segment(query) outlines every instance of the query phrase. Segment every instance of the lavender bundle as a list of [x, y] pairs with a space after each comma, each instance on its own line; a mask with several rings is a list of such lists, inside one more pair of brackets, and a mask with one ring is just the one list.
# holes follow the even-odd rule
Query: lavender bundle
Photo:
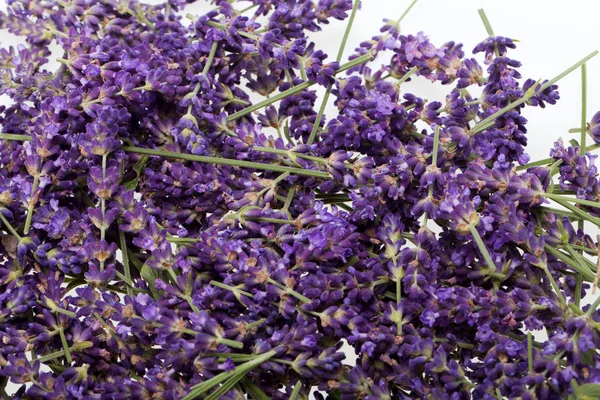
[[[0, 51], [0, 92], [13, 100], [0, 113], [0, 396], [4, 399], [424, 399], [594, 399], [600, 396], [600, 300], [582, 307], [582, 298], [595, 285], [599, 242], [584, 230], [600, 225], [600, 182], [592, 151], [600, 146], [600, 112], [588, 121], [585, 103], [585, 64], [596, 51], [550, 80], [520, 79], [519, 62], [509, 57], [515, 41], [495, 35], [481, 10], [488, 37], [474, 48], [475, 58], [466, 58], [462, 46], [451, 41], [436, 47], [424, 34], [401, 35], [398, 21], [386, 20], [380, 34], [362, 43], [350, 60], [341, 59], [360, 0], [291, 0], [213, 1], [215, 9], [202, 16], [186, 15], [186, 0], [148, 6], [135, 0], [8, 1], [7, 13], [0, 14], [0, 27], [25, 38], [27, 44]], [[557, 80], [578, 69], [582, 69], [583, 105], [579, 141], [557, 141], [546, 160], [529, 161], [524, 110], [557, 102]], [[349, 21], [336, 58], [329, 57], [306, 37], [333, 19]], [[407, 80], [440, 82], [449, 88], [446, 98], [430, 101], [402, 89]], [[59, 68], [46, 69], [52, 49], [59, 48]], [[324, 116], [329, 102], [337, 107], [336, 114]]]

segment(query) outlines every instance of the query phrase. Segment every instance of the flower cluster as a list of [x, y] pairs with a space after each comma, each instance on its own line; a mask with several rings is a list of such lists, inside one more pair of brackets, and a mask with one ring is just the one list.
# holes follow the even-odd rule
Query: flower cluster
[[[231, 1], [214, 1], [216, 8], [203, 16], [183, 15], [187, 0], [148, 5], [135, 0], [81, 1], [9, 1], [6, 13], [0, 13], [0, 27], [25, 38], [26, 45], [0, 50], [0, 92], [13, 100], [0, 114], [0, 397], [22, 398], [159, 399], [422, 399], [560, 399], [594, 392], [600, 382], [600, 313], [596, 304], [580, 306], [595, 277], [598, 242], [583, 231], [584, 223], [600, 226], [600, 180], [585, 134], [600, 144], [600, 112], [581, 128], [581, 143], [557, 143], [546, 160], [528, 164], [525, 108], [554, 104], [558, 98], [556, 81], [521, 80], [519, 62], [507, 56], [515, 42], [493, 34], [474, 48], [484, 59], [467, 58], [460, 43], [432, 44], [424, 34], [400, 35], [399, 21], [386, 20], [380, 35], [361, 43], [347, 62], [341, 58], [360, 0], [252, 0], [246, 9]], [[307, 38], [333, 19], [350, 21], [337, 59], [330, 58]], [[449, 89], [446, 97], [433, 102], [404, 91], [402, 84], [411, 78], [441, 83]], [[46, 70], [52, 49], [59, 49], [57, 70]], [[338, 111], [325, 117], [323, 111], [331, 95]], [[314, 85], [325, 87], [326, 95], [320, 99]]]

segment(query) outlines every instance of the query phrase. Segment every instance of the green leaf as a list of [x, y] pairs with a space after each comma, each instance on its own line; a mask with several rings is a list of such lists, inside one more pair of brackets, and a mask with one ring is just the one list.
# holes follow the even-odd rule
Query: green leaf
[[575, 389], [574, 387], [576, 397], [575, 398], [579, 400], [597, 400], [600, 396], [600, 384], [584, 384]]
[[588, 351], [580, 353], [581, 361], [583, 363], [591, 366], [595, 365], [594, 356], [597, 354], [595, 350], [588, 350]]
[[299, 398], [300, 392], [302, 388], [302, 383], [299, 379], [296, 383], [294, 388], [290, 396], [290, 400], [298, 400]]
[[156, 289], [155, 282], [159, 277], [158, 271], [152, 268], [145, 262], [141, 268], [140, 274], [142, 278], [147, 284], [154, 298], [158, 300], [161, 296], [160, 292]]
[[128, 190], [134, 190], [137, 188], [139, 181], [140, 176], [146, 165], [149, 159], [149, 155], [143, 155], [140, 159], [133, 167], [134, 172], [136, 173], [136, 177], [131, 180], [125, 184], [125, 188]]
[[67, 293], [79, 286], [86, 284], [86, 282], [83, 278], [79, 277], [77, 277], [68, 284], [66, 289]]
[[248, 378], [245, 375], [240, 382], [250, 397], [254, 400], [269, 400], [270, 398], [259, 388]]
[[203, 382], [192, 387], [188, 394], [181, 400], [191, 400], [200, 398], [204, 394], [218, 385], [235, 376], [242, 375], [242, 376], [274, 356], [278, 352], [275, 350], [270, 350], [270, 351], [257, 356], [256, 358], [243, 364], [237, 366], [234, 370], [221, 373]]

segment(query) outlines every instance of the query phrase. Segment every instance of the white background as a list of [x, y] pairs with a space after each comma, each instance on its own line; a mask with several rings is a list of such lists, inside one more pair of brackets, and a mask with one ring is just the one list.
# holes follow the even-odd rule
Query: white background
[[[450, 1], [444, 0], [420, 0], [401, 24], [401, 32], [409, 35], [421, 31], [430, 36], [433, 43], [438, 46], [450, 40], [463, 43], [466, 56], [470, 56], [472, 48], [487, 35], [476, 11], [483, 6], [496, 34], [520, 40], [517, 50], [511, 51], [509, 56], [522, 62], [521, 72], [524, 78], [550, 79], [594, 50], [600, 49], [600, 0], [588, 0], [563, 1], [557, 0], [503, 0], [499, 1], [467, 0]], [[529, 121], [529, 152], [534, 160], [547, 157], [553, 142], [560, 137], [567, 139], [580, 135], [567, 133], [567, 129], [580, 126], [581, 94], [580, 72], [576, 71], [559, 82], [561, 99], [558, 104], [545, 109], [527, 108], [525, 114]], [[396, 20], [411, 2], [407, 0], [365, 0], [359, 12], [346, 49], [346, 56], [350, 55], [360, 42], [378, 34], [383, 18]], [[345, 28], [345, 23], [336, 21], [325, 27], [322, 33], [311, 34], [311, 38], [333, 58], [336, 53]], [[588, 63], [588, 121], [595, 112], [600, 110], [600, 55]], [[415, 93], [430, 100], [443, 100], [448, 89], [417, 79], [404, 88], [409, 88]], [[1, 48], [23, 42], [4, 30], [0, 30]], [[199, 13], [214, 7], [203, 2], [188, 7], [185, 12]], [[1, 96], [0, 103], [7, 104], [6, 98]], [[240, 3], [239, 9], [245, 8], [248, 3]], [[335, 109], [330, 105], [329, 113]]]

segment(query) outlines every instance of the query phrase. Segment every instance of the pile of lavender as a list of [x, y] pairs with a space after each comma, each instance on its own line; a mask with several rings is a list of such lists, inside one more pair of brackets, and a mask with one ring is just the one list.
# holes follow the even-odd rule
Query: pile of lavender
[[[150, 6], [134, 0], [11, 0], [0, 18], [0, 28], [26, 39], [26, 45], [0, 50], [0, 93], [11, 97], [11, 105], [0, 109], [0, 398], [39, 399], [475, 399], [596, 399], [600, 392], [600, 301], [584, 305], [582, 298], [595, 287], [599, 241], [584, 232], [600, 225], [600, 181], [592, 152], [600, 142], [600, 112], [588, 120], [585, 110], [585, 64], [595, 52], [550, 80], [522, 79], [511, 53], [515, 41], [496, 35], [480, 10], [488, 35], [468, 56], [459, 43], [432, 44], [424, 34], [400, 34], [400, 20], [386, 20], [380, 34], [362, 43], [348, 61], [341, 58], [359, 6], [359, 0], [293, 0], [213, 1], [214, 10], [203, 16], [185, 14], [186, 0]], [[576, 140], [556, 142], [547, 159], [532, 162], [527, 154], [526, 108], [553, 105], [559, 97], [556, 82], [574, 70], [581, 70], [584, 105]], [[349, 21], [337, 57], [326, 55], [306, 37], [334, 19]], [[402, 89], [408, 79], [441, 83], [448, 88], [446, 98], [426, 100]], [[328, 103], [337, 106], [336, 114], [323, 115]]]

